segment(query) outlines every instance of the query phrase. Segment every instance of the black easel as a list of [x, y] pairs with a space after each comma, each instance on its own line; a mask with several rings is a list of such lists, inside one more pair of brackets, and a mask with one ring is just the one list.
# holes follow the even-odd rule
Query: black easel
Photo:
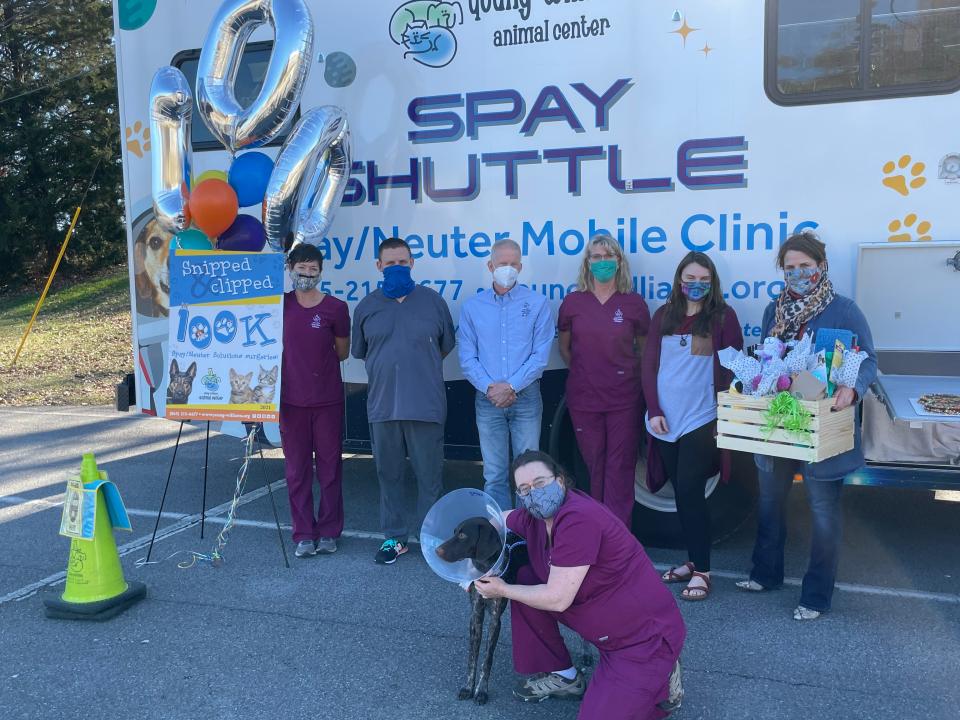
[[[183, 426], [188, 421], [180, 421], [177, 437], [163, 492], [145, 562], [149, 562], [157, 533], [171, 479], [176, 457], [182, 434]], [[290, 568], [282, 533], [279, 517], [271, 486], [263, 465], [265, 461], [261, 444], [257, 437], [262, 430], [262, 424], [258, 424], [255, 435], [258, 453], [261, 461], [260, 466], [266, 487], [268, 491], [275, 520], [280, 544], [286, 568]], [[205, 512], [210, 432], [210, 422], [206, 421], [206, 427], [201, 512], [200, 535], [202, 540], [204, 536]]]

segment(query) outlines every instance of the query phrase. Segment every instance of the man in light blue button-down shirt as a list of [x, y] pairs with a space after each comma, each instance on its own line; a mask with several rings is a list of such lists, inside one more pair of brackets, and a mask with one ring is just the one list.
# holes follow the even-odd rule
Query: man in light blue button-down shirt
[[488, 267], [493, 276], [492, 287], [467, 300], [461, 310], [458, 334], [459, 358], [464, 375], [477, 390], [475, 406], [484, 471], [485, 491], [495, 499], [503, 510], [513, 507], [509, 476], [510, 457], [516, 457], [527, 449], [539, 449], [542, 413], [542, 403], [539, 380], [548, 362], [550, 350], [555, 334], [555, 321], [546, 297], [516, 283], [521, 268], [521, 248], [514, 240], [505, 239], [493, 244]]

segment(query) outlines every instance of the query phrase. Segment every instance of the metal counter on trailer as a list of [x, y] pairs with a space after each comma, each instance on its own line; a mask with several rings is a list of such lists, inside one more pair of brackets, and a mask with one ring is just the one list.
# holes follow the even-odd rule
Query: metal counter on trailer
[[856, 300], [870, 323], [881, 371], [863, 405], [863, 439], [867, 465], [847, 479], [850, 484], [930, 488], [960, 488], [960, 415], [934, 414], [924, 410], [918, 399], [927, 394], [960, 395], [960, 315], [949, 303], [960, 295], [960, 242], [893, 243], [862, 244], [859, 249]]

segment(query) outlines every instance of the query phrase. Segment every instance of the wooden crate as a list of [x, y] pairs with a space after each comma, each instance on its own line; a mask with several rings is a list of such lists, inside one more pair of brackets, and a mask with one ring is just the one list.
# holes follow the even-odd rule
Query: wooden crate
[[799, 438], [794, 433], [778, 428], [768, 435], [764, 415], [772, 398], [758, 398], [721, 391], [718, 395], [718, 447], [727, 449], [800, 460], [807, 462], [818, 462], [850, 450], [854, 448], [854, 406], [849, 407], [839, 412], [830, 412], [835, 399], [829, 398], [818, 401], [800, 401], [812, 414], [810, 429], [805, 438]]

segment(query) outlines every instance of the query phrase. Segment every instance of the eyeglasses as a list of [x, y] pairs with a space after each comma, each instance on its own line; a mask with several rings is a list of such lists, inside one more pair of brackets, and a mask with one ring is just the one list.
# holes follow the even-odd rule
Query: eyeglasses
[[545, 476], [536, 478], [529, 485], [518, 486], [516, 492], [519, 497], [526, 497], [530, 493], [532, 489], [541, 489], [556, 479], [556, 476]]
[[596, 261], [609, 260], [616, 259], [614, 255], [607, 253], [603, 254], [595, 253], [591, 253], [588, 257], [590, 261]]

